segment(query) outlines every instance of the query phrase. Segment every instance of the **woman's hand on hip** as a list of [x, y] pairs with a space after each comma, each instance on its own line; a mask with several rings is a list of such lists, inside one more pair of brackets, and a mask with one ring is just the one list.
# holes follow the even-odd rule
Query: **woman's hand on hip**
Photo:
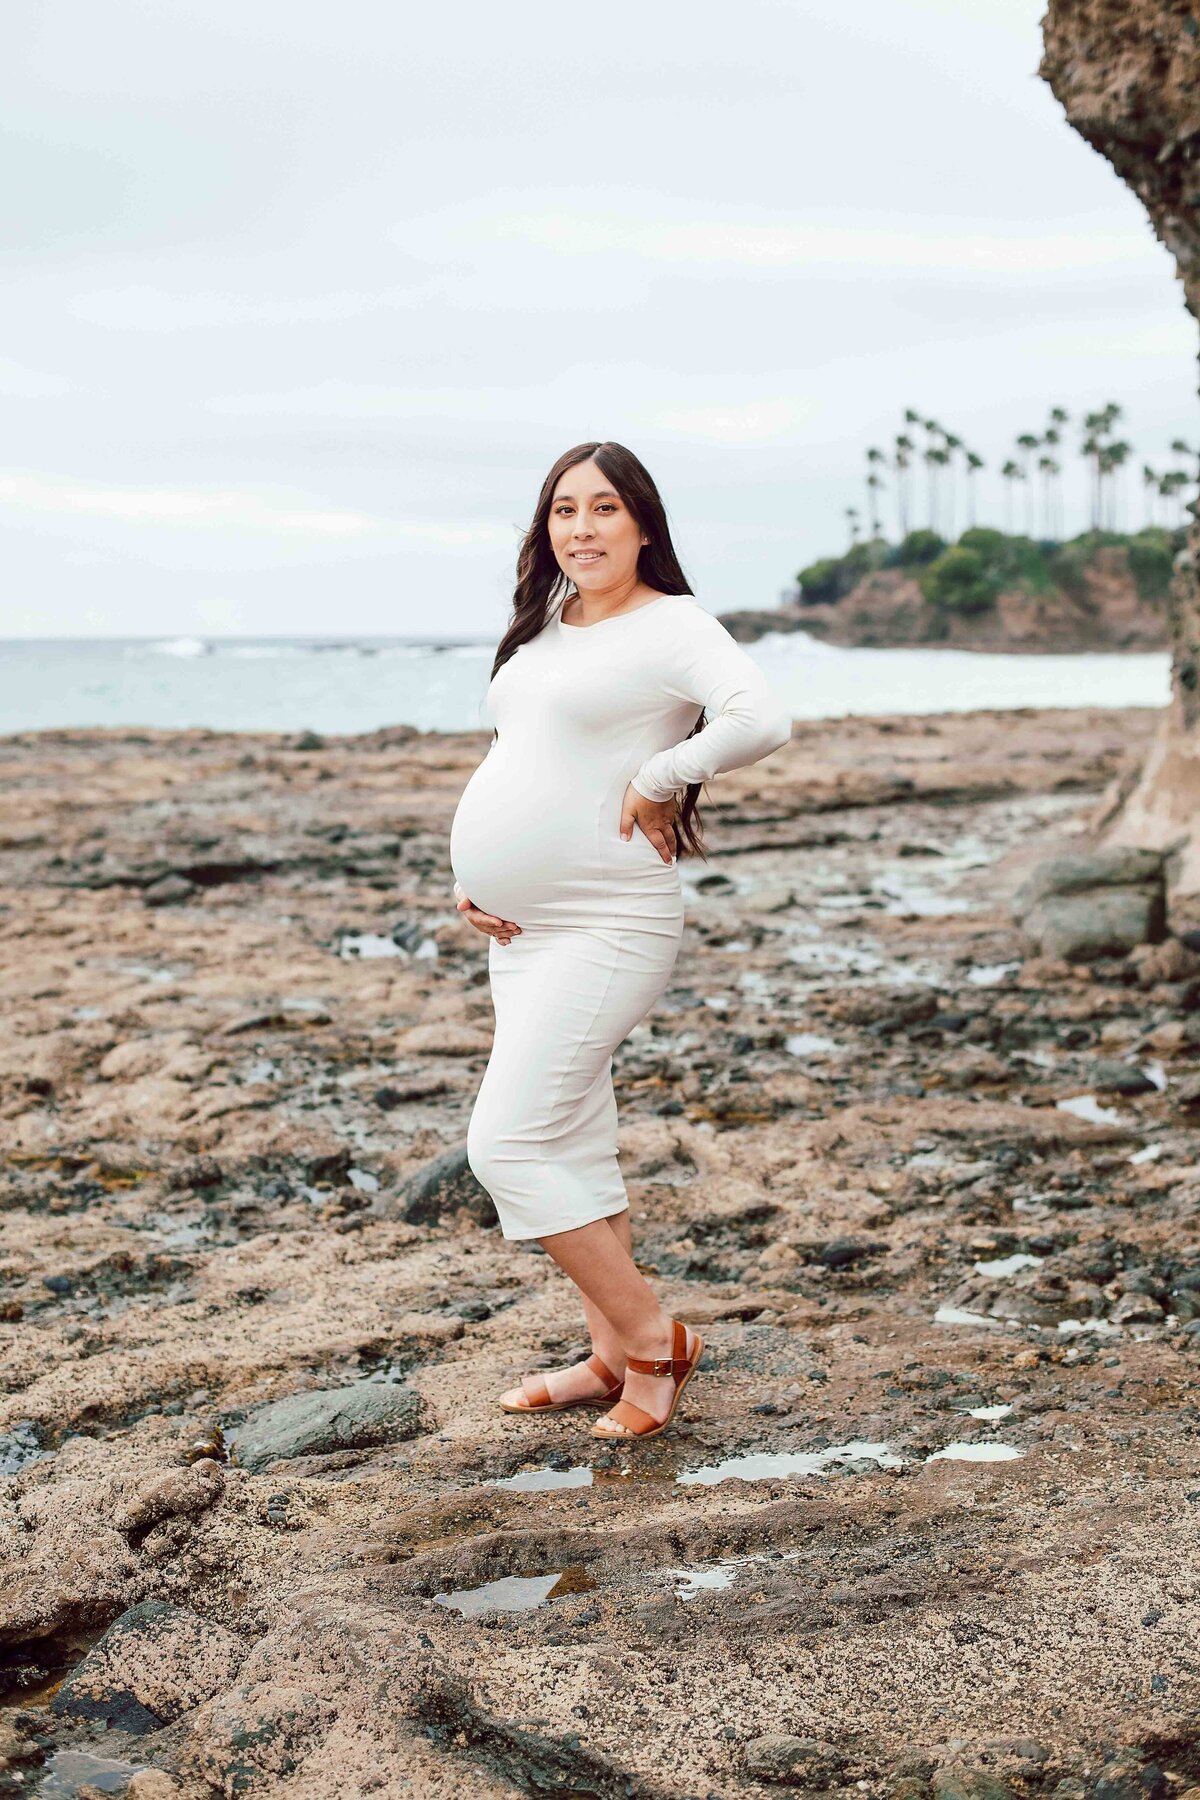
[[508, 945], [513, 935], [520, 934], [521, 928], [514, 922], [504, 920], [494, 915], [489, 914], [474, 906], [456, 881], [453, 886], [456, 897], [456, 909], [465, 916], [467, 922], [486, 935], [494, 937], [499, 944]]
[[629, 839], [636, 824], [654, 845], [664, 862], [671, 863], [677, 852], [675, 824], [676, 814], [676, 802], [674, 798], [661, 802], [653, 801], [644, 796], [630, 783], [625, 790], [619, 831], [623, 839]]

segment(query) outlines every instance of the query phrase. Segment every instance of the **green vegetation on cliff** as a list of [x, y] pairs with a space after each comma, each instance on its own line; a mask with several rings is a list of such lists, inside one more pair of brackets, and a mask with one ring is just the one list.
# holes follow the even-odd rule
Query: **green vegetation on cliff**
[[880, 538], [856, 543], [842, 556], [819, 559], [798, 573], [799, 601], [804, 606], [834, 603], [876, 570], [898, 570], [916, 581], [929, 604], [945, 614], [977, 615], [989, 612], [1002, 592], [1046, 595], [1056, 589], [1079, 601], [1086, 593], [1088, 572], [1103, 549], [1123, 547], [1140, 600], [1151, 603], [1166, 601], [1175, 556], [1185, 541], [1182, 530], [1150, 525], [1132, 535], [1092, 528], [1065, 542], [1009, 534], [990, 527], [970, 527], [952, 545], [928, 527], [914, 530], [895, 546]]

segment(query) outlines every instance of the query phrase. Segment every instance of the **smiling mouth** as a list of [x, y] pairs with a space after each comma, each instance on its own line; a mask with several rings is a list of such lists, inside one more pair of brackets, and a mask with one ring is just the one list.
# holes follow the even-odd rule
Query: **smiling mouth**
[[573, 559], [585, 561], [597, 560], [606, 553], [602, 552], [589, 551], [585, 552], [578, 552], [572, 553]]

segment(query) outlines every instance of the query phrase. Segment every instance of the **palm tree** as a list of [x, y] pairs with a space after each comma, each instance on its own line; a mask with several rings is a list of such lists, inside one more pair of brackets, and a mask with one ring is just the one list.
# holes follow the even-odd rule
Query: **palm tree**
[[878, 465], [886, 465], [887, 460], [884, 452], [876, 447], [869, 447], [866, 452], [868, 471], [866, 479], [868, 515], [871, 521], [871, 533], [873, 538], [882, 536], [882, 524], [878, 517], [878, 507], [875, 493], [884, 485], [876, 471]]
[[985, 466], [984, 460], [973, 451], [967, 450], [965, 454], [968, 519], [969, 525], [973, 527], [976, 523], [974, 475]]
[[909, 476], [910, 460], [915, 448], [911, 438], [903, 434], [895, 436], [893, 465], [897, 478], [898, 529], [901, 541], [909, 534]]
[[1164, 474], [1159, 483], [1159, 492], [1168, 503], [1178, 498], [1178, 506], [1175, 513], [1175, 527], [1182, 527], [1184, 523], [1184, 508], [1182, 498], [1183, 490], [1191, 483], [1191, 478], [1184, 470], [1174, 470]]
[[1005, 494], [1005, 512], [1006, 530], [1011, 536], [1012, 530], [1013, 498], [1013, 483], [1027, 479], [1019, 463], [1010, 459], [1003, 466], [1000, 472], [1006, 483]]
[[926, 445], [922, 455], [926, 464], [928, 479], [927, 489], [928, 495], [929, 528], [937, 531], [937, 492], [935, 470], [940, 465], [937, 451], [936, 439], [942, 432], [942, 428], [934, 418], [927, 418], [921, 421], [926, 434]]
[[1151, 527], [1156, 523], [1154, 501], [1156, 494], [1161, 494], [1160, 478], [1154, 469], [1148, 464], [1143, 464], [1141, 472], [1146, 504], [1146, 524]]
[[1132, 446], [1124, 440], [1118, 440], [1104, 447], [1102, 454], [1103, 472], [1108, 480], [1108, 529], [1116, 531], [1118, 523], [1118, 504], [1119, 496], [1116, 479], [1117, 473], [1127, 461], [1132, 450]]
[[871, 535], [873, 540], [881, 539], [883, 534], [882, 522], [879, 516], [879, 508], [877, 493], [886, 486], [878, 474], [873, 471], [867, 478], [866, 484], [868, 491], [868, 504], [871, 526]]
[[1022, 479], [1026, 484], [1026, 499], [1025, 512], [1026, 534], [1031, 536], [1033, 527], [1032, 515], [1033, 507], [1033, 494], [1030, 482], [1030, 455], [1040, 446], [1040, 438], [1035, 434], [1026, 432], [1017, 436], [1016, 443], [1021, 452]]
[[955, 524], [956, 502], [954, 461], [955, 453], [962, 448], [962, 439], [953, 433], [943, 432], [943, 445], [946, 452], [946, 464], [948, 471], [947, 527], [945, 535], [948, 541], [953, 541], [955, 533]]
[[1043, 536], [1047, 538], [1054, 537], [1052, 517], [1054, 496], [1053, 491], [1053, 478], [1060, 473], [1060, 464], [1051, 456], [1044, 455], [1038, 461], [1037, 468], [1042, 477]]
[[[1059, 538], [1064, 528], [1064, 512], [1061, 477], [1062, 471], [1060, 464], [1049, 479], [1050, 501], [1049, 511], [1052, 515], [1049, 525], [1048, 534]], [[1056, 407], [1050, 410], [1050, 421], [1043, 434], [1042, 443], [1052, 454], [1056, 452], [1061, 441], [1061, 428], [1069, 419], [1064, 408]]]
[[851, 549], [857, 544], [859, 536], [859, 510], [852, 506], [847, 506], [844, 511], [849, 525], [851, 544]]
[[[1172, 440], [1171, 447], [1172, 451], [1177, 454], [1194, 456], [1197, 460], [1197, 472], [1190, 480], [1200, 484], [1200, 448], [1190, 446], [1187, 442], [1181, 439]], [[1195, 510], [1196, 502], [1194, 498], [1189, 504], [1194, 516], [1197, 516]], [[1180, 501], [1180, 523], [1183, 523], [1182, 513], [1184, 509], [1184, 503]]]
[[1087, 434], [1081, 445], [1081, 453], [1092, 462], [1091, 474], [1090, 521], [1092, 529], [1098, 529], [1100, 518], [1103, 414], [1096, 412], [1086, 414], [1083, 423]]

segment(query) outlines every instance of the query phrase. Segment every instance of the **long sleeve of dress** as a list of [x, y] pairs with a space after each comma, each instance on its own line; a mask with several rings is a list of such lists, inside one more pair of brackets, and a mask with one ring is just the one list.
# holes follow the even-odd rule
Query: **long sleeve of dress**
[[753, 763], [789, 741], [792, 721], [761, 670], [719, 621], [696, 602], [688, 630], [672, 635], [669, 665], [663, 670], [665, 691], [682, 701], [693, 701], [709, 715], [706, 725], [697, 734], [646, 758], [631, 779], [637, 791], [650, 800], [668, 800], [677, 789], [712, 779], [717, 774]]

